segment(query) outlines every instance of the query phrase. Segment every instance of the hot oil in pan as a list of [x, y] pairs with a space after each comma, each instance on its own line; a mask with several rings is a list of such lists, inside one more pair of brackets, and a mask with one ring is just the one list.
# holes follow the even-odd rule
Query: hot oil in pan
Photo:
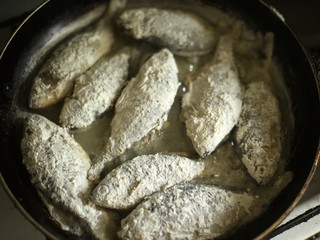
[[[281, 72], [275, 57], [273, 57], [270, 66], [270, 73], [272, 81], [266, 84], [272, 84], [274, 92], [278, 97], [280, 104], [280, 109], [282, 113], [282, 121], [284, 146], [280, 163], [273, 181], [262, 187], [257, 185], [253, 179], [249, 176], [237, 153], [237, 147], [233, 141], [232, 134], [216, 149], [214, 153], [204, 159], [206, 166], [205, 170], [202, 175], [192, 181], [217, 184], [233, 190], [247, 191], [256, 194], [258, 198], [263, 198], [267, 195], [275, 197], [281, 187], [272, 187], [276, 180], [281, 178], [284, 185], [289, 182], [291, 178], [291, 174], [285, 174], [285, 171], [290, 144], [291, 135], [293, 131], [293, 121], [292, 112], [287, 110], [291, 108], [290, 97], [285, 85]], [[158, 131], [154, 131], [136, 144], [119, 158], [125, 161], [139, 155], [162, 152], [167, 153], [175, 153], [195, 159], [199, 158], [186, 134], [185, 126], [181, 118], [181, 100], [183, 95], [187, 89], [187, 79], [195, 75], [200, 68], [212, 57], [212, 53], [205, 56], [188, 58], [184, 57], [175, 57], [179, 71], [179, 80], [181, 83], [177, 96], [168, 117], [168, 121], [164, 123], [164, 128]], [[269, 43], [264, 43], [263, 34], [255, 32], [244, 25], [241, 40], [235, 43], [235, 58], [239, 71], [240, 78], [243, 72], [250, 67], [261, 64], [261, 62], [258, 58], [265, 49], [262, 49]], [[84, 130], [72, 130], [71, 132], [75, 138], [87, 152], [93, 161], [99, 154], [110, 132], [110, 125], [114, 112], [111, 110], [102, 116], [88, 128]], [[230, 15], [215, 8], [196, 4], [197, 7], [186, 4], [170, 3], [170, 7], [192, 11], [206, 18], [217, 30], [221, 34], [231, 31], [231, 29], [236, 19]], [[125, 46], [139, 44], [143, 52], [141, 56], [145, 59], [153, 53], [159, 50], [154, 48], [147, 44], [135, 43], [129, 38], [125, 37], [122, 33], [116, 33], [116, 39], [112, 52], [116, 52], [119, 49]], [[54, 106], [40, 111], [33, 111], [47, 117], [57, 123], [62, 104], [58, 104]], [[143, 62], [137, 63], [135, 69], [131, 69], [131, 75], [134, 76]], [[151, 6], [167, 7], [166, 1], [159, 3], [155, 3]], [[138, 6], [146, 6], [143, 1], [135, 5], [129, 1], [129, 7]], [[245, 86], [248, 82], [244, 79], [241, 79]], [[120, 212], [122, 216], [128, 214]], [[261, 79], [268, 79], [262, 76]]]

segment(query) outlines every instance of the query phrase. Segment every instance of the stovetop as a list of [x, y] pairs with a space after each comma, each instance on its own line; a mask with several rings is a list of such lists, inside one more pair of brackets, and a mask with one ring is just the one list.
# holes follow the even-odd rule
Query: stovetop
[[[308, 239], [320, 239], [320, 168], [318, 168], [308, 188], [299, 203], [283, 222], [269, 237], [273, 240], [284, 240], [289, 239], [293, 240]], [[301, 40], [305, 47], [309, 50], [320, 53], [320, 11], [320, 0], [264, 0], [272, 4], [284, 17], [289, 25]], [[37, 240], [44, 240], [45, 236], [34, 227], [14, 206], [2, 187], [0, 187], [0, 239], [13, 240], [24, 240], [28, 239]], [[42, 0], [0, 0], [0, 50], [4, 47], [12, 32], [16, 27], [18, 22], [22, 20], [28, 13], [44, 1]]]

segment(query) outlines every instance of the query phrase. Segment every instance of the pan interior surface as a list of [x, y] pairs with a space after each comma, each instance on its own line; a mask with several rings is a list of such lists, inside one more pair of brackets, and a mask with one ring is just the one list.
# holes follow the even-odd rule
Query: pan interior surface
[[[63, 231], [57, 223], [53, 220], [30, 182], [28, 173], [22, 163], [22, 158], [20, 150], [20, 142], [22, 138], [23, 119], [30, 111], [27, 105], [28, 101], [28, 93], [34, 76], [39, 67], [39, 63], [53, 50], [49, 47], [44, 51], [39, 53], [56, 34], [63, 32], [63, 27], [82, 16], [89, 11], [105, 5], [105, 1], [83, 0], [71, 0], [69, 1], [50, 1], [31, 16], [21, 27], [9, 44], [0, 61], [0, 72], [2, 80], [0, 84], [1, 138], [1, 155], [0, 168], [3, 184], [5, 184], [15, 202], [28, 218], [49, 237], [53, 236], [59, 239], [80, 239], [67, 232]], [[214, 0], [192, 1], [183, 0], [174, 2], [158, 1], [151, 1], [155, 6], [172, 6], [175, 2], [179, 5], [195, 4], [208, 6], [208, 11], [204, 13], [210, 17], [210, 7], [217, 7], [230, 12], [241, 19], [245, 20], [250, 27], [265, 32], [269, 31], [275, 33], [275, 45], [274, 54], [277, 59], [278, 66], [286, 82], [278, 87], [288, 89], [290, 103], [283, 107], [283, 112], [289, 106], [292, 110], [285, 115], [293, 114], [293, 122], [287, 119], [288, 129], [295, 128], [290, 135], [291, 141], [287, 169], [294, 171], [294, 178], [273, 202], [263, 215], [230, 237], [232, 239], [249, 239], [263, 236], [271, 231], [285, 216], [301, 196], [301, 192], [305, 189], [315, 169], [319, 140], [319, 130], [320, 109], [318, 88], [310, 61], [299, 41], [284, 22], [264, 4], [254, 0], [236, 1]], [[128, 5], [137, 6], [150, 5], [150, 1], [144, 0], [135, 1], [129, 0]], [[288, 101], [284, 95], [284, 101]]]

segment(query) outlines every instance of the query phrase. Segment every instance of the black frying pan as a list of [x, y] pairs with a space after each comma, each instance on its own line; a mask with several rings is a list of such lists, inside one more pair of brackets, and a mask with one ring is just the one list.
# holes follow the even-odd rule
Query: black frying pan
[[[27, 102], [27, 97], [30, 87], [32, 77], [38, 68], [38, 63], [29, 69], [31, 56], [39, 49], [44, 46], [49, 39], [66, 24], [105, 1], [102, 0], [70, 0], [66, 1], [48, 1], [33, 13], [20, 27], [1, 56], [0, 65], [0, 110], [1, 116], [0, 121], [0, 161], [1, 181], [11, 198], [26, 217], [49, 238], [68, 239], [79, 239], [61, 230], [58, 224], [53, 221], [29, 180], [29, 176], [22, 164], [22, 159], [20, 151], [20, 143], [22, 136], [22, 120], [16, 113], [20, 111], [28, 111]], [[277, 14], [261, 1], [255, 0], [204, 0], [195, 3], [200, 4], [218, 5], [233, 12], [247, 22], [252, 28], [264, 31], [273, 31], [276, 40], [274, 53], [279, 61], [286, 80], [285, 84], [291, 94], [295, 125], [288, 168], [294, 172], [294, 179], [281, 193], [270, 206], [267, 212], [231, 237], [237, 239], [264, 238], [286, 217], [300, 199], [314, 172], [319, 158], [319, 123], [320, 115], [319, 92], [311, 62], [308, 56], [297, 38]]]

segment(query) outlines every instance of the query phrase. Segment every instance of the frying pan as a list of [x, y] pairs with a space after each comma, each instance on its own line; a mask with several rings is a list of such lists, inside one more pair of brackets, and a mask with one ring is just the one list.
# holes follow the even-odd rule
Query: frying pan
[[[39, 68], [39, 63], [51, 52], [49, 47], [45, 53], [38, 50], [43, 49], [56, 33], [63, 30], [63, 27], [97, 6], [106, 3], [102, 0], [70, 0], [66, 1], [47, 1], [31, 14], [14, 35], [2, 54], [0, 62], [0, 116], [0, 161], [1, 181], [9, 195], [17, 207], [31, 222], [49, 238], [66, 239], [80, 239], [62, 230], [59, 226], [50, 216], [46, 208], [38, 196], [35, 189], [30, 182], [28, 173], [22, 163], [22, 158], [20, 150], [20, 143], [22, 136], [22, 120], [24, 112], [28, 112], [27, 99], [32, 77]], [[275, 46], [274, 53], [278, 61], [285, 79], [285, 84], [290, 93], [292, 103], [291, 107], [294, 117], [294, 128], [287, 169], [294, 171], [294, 177], [292, 181], [273, 202], [263, 215], [230, 237], [232, 239], [240, 239], [265, 238], [285, 218], [298, 202], [308, 185], [315, 170], [320, 155], [319, 150], [320, 114], [319, 91], [312, 63], [300, 42], [281, 17], [269, 6], [262, 1], [254, 0], [204, 0], [194, 2], [200, 4], [217, 5], [221, 8], [229, 10], [244, 20], [254, 29], [258, 29], [264, 32], [270, 31], [275, 34]]]

